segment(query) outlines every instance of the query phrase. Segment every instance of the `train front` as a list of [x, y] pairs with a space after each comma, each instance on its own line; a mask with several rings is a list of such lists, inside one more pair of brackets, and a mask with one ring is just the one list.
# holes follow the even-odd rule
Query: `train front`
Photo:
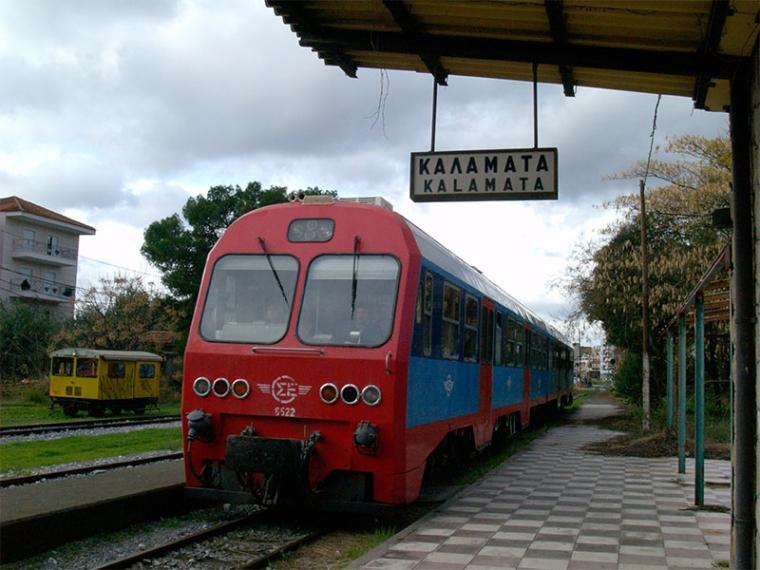
[[400, 217], [381, 207], [328, 200], [313, 204], [306, 201], [274, 206], [248, 213], [230, 226], [209, 255], [185, 353], [183, 401], [186, 476], [188, 493], [226, 501], [252, 501], [267, 504], [289, 501], [336, 505], [361, 502], [400, 503], [413, 499], [404, 474], [405, 367], [410, 339], [416, 288], [405, 284], [420, 270], [412, 236]]

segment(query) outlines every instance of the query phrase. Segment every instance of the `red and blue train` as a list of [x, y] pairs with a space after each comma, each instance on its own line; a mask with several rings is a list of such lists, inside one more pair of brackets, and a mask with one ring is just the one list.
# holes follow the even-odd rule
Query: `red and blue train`
[[291, 203], [266, 207], [246, 214], [230, 225], [209, 254], [185, 354], [183, 404], [187, 490], [192, 494], [224, 500], [246, 500], [269, 504], [288, 499], [319, 502], [405, 504], [417, 499], [426, 469], [457, 450], [481, 447], [528, 424], [539, 409], [557, 407], [572, 401], [572, 352], [559, 333], [482, 274], [378, 199], [370, 204], [322, 197], [307, 197]]

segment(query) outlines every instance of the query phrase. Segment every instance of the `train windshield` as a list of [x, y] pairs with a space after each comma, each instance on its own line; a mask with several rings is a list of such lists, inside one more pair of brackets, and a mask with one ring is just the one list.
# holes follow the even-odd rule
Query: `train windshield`
[[371, 347], [378, 346], [387, 341], [391, 333], [400, 269], [399, 260], [389, 255], [326, 255], [316, 258], [309, 268], [298, 326], [298, 336], [306, 344], [353, 345]]
[[287, 329], [298, 271], [298, 262], [294, 257], [283, 255], [258, 255], [229, 255], [221, 258], [215, 264], [201, 321], [200, 332], [205, 339], [213, 341], [257, 343], [275, 343], [284, 336]]

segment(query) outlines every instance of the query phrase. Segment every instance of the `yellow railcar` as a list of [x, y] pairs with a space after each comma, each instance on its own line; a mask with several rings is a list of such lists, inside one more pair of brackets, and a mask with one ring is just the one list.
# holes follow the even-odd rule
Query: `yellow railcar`
[[147, 406], [155, 406], [158, 402], [162, 357], [151, 352], [106, 350], [81, 348], [64, 348], [50, 353], [51, 363], [49, 396], [53, 405], [60, 405], [67, 416], [75, 416], [79, 410], [87, 410], [92, 416], [100, 416], [109, 408], [115, 415], [123, 410], [131, 410], [139, 414], [144, 413]]

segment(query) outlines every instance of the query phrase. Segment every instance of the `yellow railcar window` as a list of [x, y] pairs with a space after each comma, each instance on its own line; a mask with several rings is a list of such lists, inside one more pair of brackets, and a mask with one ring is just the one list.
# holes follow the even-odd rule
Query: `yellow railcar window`
[[125, 364], [122, 362], [110, 362], [108, 365], [108, 376], [111, 378], [125, 378]]
[[78, 358], [77, 360], [76, 375], [79, 377], [97, 377], [97, 359], [87, 358]]
[[52, 359], [51, 368], [51, 374], [58, 376], [72, 376], [74, 367], [74, 359], [70, 357], [56, 357]]
[[141, 363], [139, 366], [139, 377], [142, 379], [151, 379], [155, 377], [156, 373], [156, 368], [155, 364], [149, 363]]

